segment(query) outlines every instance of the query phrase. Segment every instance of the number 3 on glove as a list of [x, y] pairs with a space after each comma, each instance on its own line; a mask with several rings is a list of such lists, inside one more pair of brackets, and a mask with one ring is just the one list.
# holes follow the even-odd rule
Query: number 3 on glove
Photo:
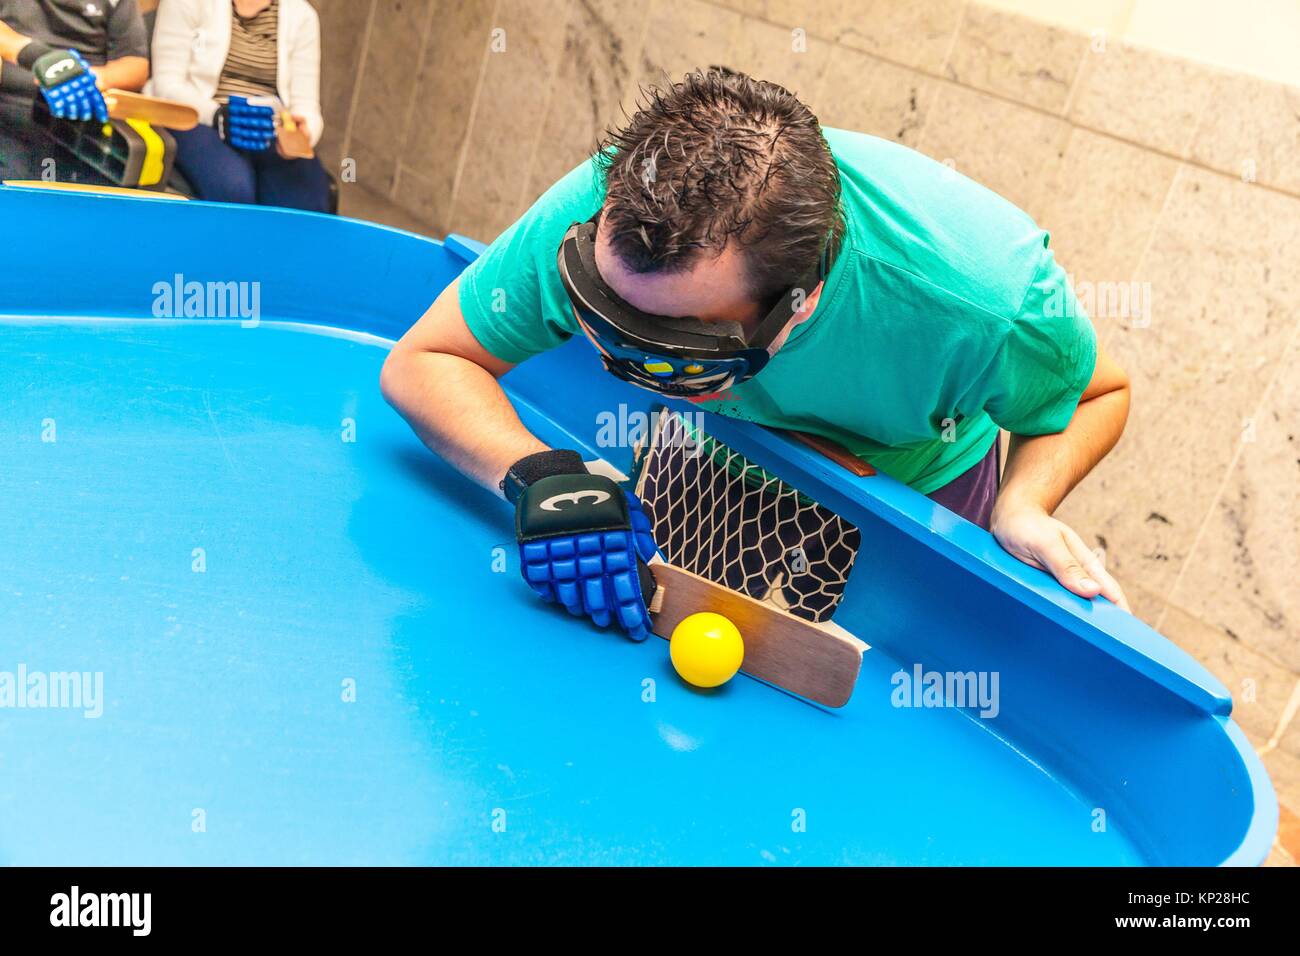
[[31, 69], [41, 92], [53, 116], [72, 120], [108, 122], [109, 110], [103, 95], [98, 88], [96, 76], [87, 60], [77, 50], [53, 50], [43, 43], [31, 42], [19, 53], [19, 64]]
[[536, 479], [521, 489], [516, 500], [516, 530], [524, 578], [538, 595], [563, 605], [576, 616], [587, 616], [603, 627], [615, 623], [634, 640], [643, 640], [651, 633], [647, 605], [656, 587], [645, 562], [656, 553], [648, 519], [636, 498], [608, 477], [589, 474], [583, 469], [581, 473], [550, 474]]

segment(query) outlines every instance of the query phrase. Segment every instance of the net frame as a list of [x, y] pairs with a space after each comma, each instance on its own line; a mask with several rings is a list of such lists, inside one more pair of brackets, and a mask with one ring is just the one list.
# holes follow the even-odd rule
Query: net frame
[[682, 412], [659, 406], [652, 410], [649, 432], [634, 450], [635, 489], [650, 516], [655, 539], [667, 561], [724, 586], [816, 623], [830, 620], [841, 599], [861, 543], [860, 529], [705, 432], [702, 413], [693, 413], [694, 423]]

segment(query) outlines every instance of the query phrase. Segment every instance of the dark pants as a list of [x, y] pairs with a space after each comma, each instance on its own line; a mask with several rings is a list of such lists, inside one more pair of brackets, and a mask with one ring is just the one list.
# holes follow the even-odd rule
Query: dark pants
[[173, 133], [177, 143], [176, 165], [195, 189], [197, 197], [204, 200], [286, 207], [321, 212], [329, 212], [329, 179], [318, 159], [285, 159], [273, 148], [260, 153], [250, 153], [235, 149], [223, 142], [212, 127], [200, 125], [193, 129]]
[[0, 96], [0, 180], [40, 179], [47, 168], [51, 168], [46, 160], [54, 162], [53, 171], [57, 177], [57, 159], [52, 142], [31, 121], [32, 105], [31, 100]]
[[947, 484], [929, 494], [932, 500], [985, 529], [989, 530], [991, 514], [999, 488], [1000, 480], [1000, 440], [995, 440], [988, 452], [978, 463]]

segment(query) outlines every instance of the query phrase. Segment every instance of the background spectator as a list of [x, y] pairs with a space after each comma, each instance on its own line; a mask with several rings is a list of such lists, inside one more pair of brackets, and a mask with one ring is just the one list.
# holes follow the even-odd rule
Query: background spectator
[[29, 65], [40, 52], [74, 50], [83, 57], [100, 89], [141, 90], [149, 75], [147, 39], [136, 0], [0, 0], [0, 180], [38, 178], [43, 171], [42, 162], [50, 156], [51, 146], [43, 133], [32, 125], [31, 112], [39, 91]]
[[147, 91], [153, 95], [187, 103], [199, 111], [201, 125], [190, 131], [177, 133], [177, 164], [201, 199], [283, 206], [325, 212], [329, 205], [329, 178], [312, 152], [324, 129], [319, 99], [320, 41], [318, 17], [307, 0], [163, 0], [158, 9], [153, 42], [153, 74]]

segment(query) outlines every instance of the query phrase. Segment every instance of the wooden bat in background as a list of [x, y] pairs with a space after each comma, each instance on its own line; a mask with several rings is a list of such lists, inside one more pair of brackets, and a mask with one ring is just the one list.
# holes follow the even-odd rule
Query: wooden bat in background
[[193, 129], [198, 124], [198, 112], [194, 108], [182, 103], [111, 88], [103, 93], [112, 119], [123, 120], [132, 119], [144, 121], [152, 125], [179, 130]]
[[[279, 119], [281, 127], [286, 131], [292, 133], [297, 132], [298, 126], [292, 115], [287, 109], [281, 112]], [[311, 147], [307, 147], [305, 152], [293, 154], [290, 158], [313, 158], [315, 154]]]
[[668, 639], [678, 624], [692, 613], [710, 611], [724, 615], [736, 625], [744, 642], [743, 672], [828, 707], [841, 707], [850, 699], [860, 671], [865, 644], [846, 634], [824, 628], [677, 567], [656, 560], [649, 568], [659, 587], [649, 607], [655, 634]]

